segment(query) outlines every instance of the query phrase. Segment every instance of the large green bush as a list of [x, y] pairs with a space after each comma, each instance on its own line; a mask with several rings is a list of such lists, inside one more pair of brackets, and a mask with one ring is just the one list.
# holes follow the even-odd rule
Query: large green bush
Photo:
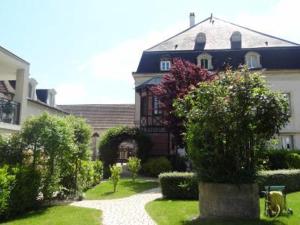
[[287, 161], [289, 168], [296, 169], [300, 169], [300, 154], [296, 153], [291, 153], [287, 155]]
[[116, 127], [108, 130], [105, 133], [102, 137], [99, 144], [100, 158], [104, 165], [104, 176], [107, 177], [109, 176], [109, 167], [117, 162], [119, 154], [119, 146], [123, 141], [134, 140], [137, 145], [137, 157], [143, 162], [148, 158], [148, 154], [152, 147], [152, 143], [150, 138], [144, 133], [140, 130], [136, 128], [124, 127]]
[[[0, 137], [0, 168], [7, 164], [7, 169], [0, 169], [0, 189], [4, 189], [0, 197], [0, 218], [5, 209], [6, 212], [5, 216], [15, 216], [34, 208], [44, 201], [53, 199], [59, 197], [76, 197], [85, 189], [90, 187], [100, 182], [103, 171], [103, 166], [101, 162], [89, 162], [91, 130], [84, 120], [71, 116], [61, 117], [50, 115], [45, 113], [39, 116], [32, 117], [24, 122], [21, 131], [11, 136], [4, 138]], [[15, 179], [12, 185], [8, 185], [13, 176]]]
[[159, 176], [159, 180], [163, 197], [169, 199], [198, 199], [198, 181], [195, 174], [194, 173], [180, 172], [172, 172], [170, 173], [161, 173]]
[[142, 163], [142, 171], [145, 175], [157, 177], [160, 173], [172, 171], [172, 166], [169, 160], [165, 157], [157, 157], [155, 158], [151, 158], [147, 160], [143, 165]]
[[209, 82], [202, 82], [182, 99], [178, 99], [175, 103], [177, 110], [178, 116], [184, 117], [186, 121], [186, 138], [188, 153], [197, 172], [201, 181], [205, 182], [226, 183], [238, 184], [243, 183], [252, 183], [256, 180], [257, 170], [258, 152], [265, 144], [269, 140], [288, 122], [289, 115], [288, 110], [288, 103], [283, 94], [271, 90], [267, 85], [261, 74], [249, 72], [246, 68], [239, 71], [227, 71], [216, 79]]

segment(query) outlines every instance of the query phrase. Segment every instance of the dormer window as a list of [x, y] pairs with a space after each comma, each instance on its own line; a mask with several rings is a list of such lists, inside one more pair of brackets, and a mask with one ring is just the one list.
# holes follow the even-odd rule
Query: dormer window
[[206, 53], [202, 53], [204, 54], [200, 54], [197, 58], [197, 65], [204, 69], [211, 70], [213, 69], [212, 62], [212, 56]]
[[36, 92], [36, 88], [37, 84], [38, 84], [36, 80], [32, 78], [30, 78], [28, 82], [28, 98], [35, 100], [37, 99]]
[[261, 56], [256, 52], [248, 52], [245, 56], [245, 62], [248, 67], [249, 68], [251, 69], [260, 68], [262, 67], [260, 61]]
[[195, 40], [195, 44], [194, 49], [197, 50], [203, 50], [205, 46], [206, 42], [206, 34], [202, 32], [201, 32], [199, 33], [198, 33]]
[[171, 67], [171, 61], [169, 60], [161, 60], [160, 63], [160, 70], [163, 71], [169, 71]]
[[232, 33], [230, 40], [231, 44], [231, 48], [234, 49], [240, 49], [242, 44], [242, 40], [241, 40], [242, 38], [241, 33], [238, 31], [236, 31]]
[[55, 105], [55, 99], [56, 91], [54, 89], [50, 89], [49, 91], [48, 89], [48, 93], [47, 104], [54, 107]]

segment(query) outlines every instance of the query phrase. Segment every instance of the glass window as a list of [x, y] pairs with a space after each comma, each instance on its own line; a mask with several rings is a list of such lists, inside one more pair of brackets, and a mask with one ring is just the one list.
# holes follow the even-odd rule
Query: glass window
[[160, 63], [160, 70], [163, 71], [169, 71], [171, 67], [171, 62], [168, 60], [162, 60]]
[[145, 96], [141, 98], [141, 116], [146, 116], [147, 114], [147, 97]]
[[161, 113], [161, 111], [158, 97], [157, 96], [153, 96], [153, 114], [156, 115], [160, 115]]
[[201, 68], [208, 69], [208, 59], [201, 59]]
[[260, 55], [258, 53], [254, 52], [251, 52], [247, 53], [245, 57], [246, 63], [248, 67], [249, 68], [251, 69], [256, 68], [260, 68], [261, 66], [260, 59]]
[[280, 137], [280, 141], [281, 147], [282, 149], [286, 149], [288, 150], [293, 149], [293, 136], [291, 135], [281, 135]]
[[200, 54], [197, 58], [197, 65], [202, 68], [204, 69], [211, 70], [213, 69], [212, 62], [212, 56], [206, 53], [202, 53], [204, 54]]

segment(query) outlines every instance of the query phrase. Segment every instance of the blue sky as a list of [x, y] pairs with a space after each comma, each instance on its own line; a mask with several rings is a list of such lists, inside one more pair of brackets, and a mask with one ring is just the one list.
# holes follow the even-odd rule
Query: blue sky
[[277, 36], [300, 43], [299, 23], [300, 19], [298, 11], [300, 5], [298, 0], [260, 0], [244, 1], [238, 0], [216, 1], [190, 0], [183, 1], [175, 0], [153, 0], [149, 1], [139, 0], [116, 1], [93, 0], [25, 0], [1, 0], [0, 11], [0, 45], [6, 48], [31, 63], [30, 73], [38, 82], [38, 88], [54, 88], [58, 91], [57, 103], [62, 104], [107, 103], [134, 103], [134, 84], [130, 73], [136, 70], [142, 51], [187, 27], [189, 22], [188, 18], [189, 12], [196, 12], [196, 22], [205, 19], [212, 12], [215, 16]]

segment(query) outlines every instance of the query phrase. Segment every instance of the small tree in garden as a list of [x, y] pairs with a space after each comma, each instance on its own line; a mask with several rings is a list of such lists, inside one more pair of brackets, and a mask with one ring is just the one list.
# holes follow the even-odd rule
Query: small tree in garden
[[229, 70], [218, 79], [202, 83], [182, 99], [178, 99], [175, 105], [179, 117], [186, 119], [186, 140], [188, 148], [188, 153], [199, 176], [201, 181], [205, 182], [228, 183], [236, 184], [239, 183], [251, 183], [255, 181], [257, 170], [257, 154], [261, 147], [277, 133], [288, 121], [288, 103], [283, 95], [270, 89], [266, 84], [260, 73], [252, 73], [245, 68], [240, 71], [234, 71]]
[[111, 176], [110, 177], [111, 182], [112, 180], [113, 186], [113, 192], [116, 192], [117, 186], [120, 179], [120, 174], [122, 173], [122, 169], [119, 165], [118, 167], [116, 164], [110, 167], [110, 169]]
[[182, 98], [191, 90], [198, 86], [200, 82], [211, 80], [215, 77], [215, 74], [201, 68], [196, 65], [184, 60], [178, 59], [174, 59], [170, 73], [164, 75], [160, 84], [152, 87], [151, 90], [159, 99], [163, 106], [163, 110], [167, 113], [164, 119], [166, 128], [174, 135], [175, 141], [177, 145], [182, 145], [182, 134], [184, 130], [183, 121], [184, 117], [178, 117], [175, 112], [175, 109], [173, 105], [174, 100], [178, 98]]
[[135, 182], [135, 180], [137, 176], [138, 172], [141, 168], [141, 160], [136, 157], [129, 157], [128, 162], [128, 168], [131, 173], [133, 182]]

